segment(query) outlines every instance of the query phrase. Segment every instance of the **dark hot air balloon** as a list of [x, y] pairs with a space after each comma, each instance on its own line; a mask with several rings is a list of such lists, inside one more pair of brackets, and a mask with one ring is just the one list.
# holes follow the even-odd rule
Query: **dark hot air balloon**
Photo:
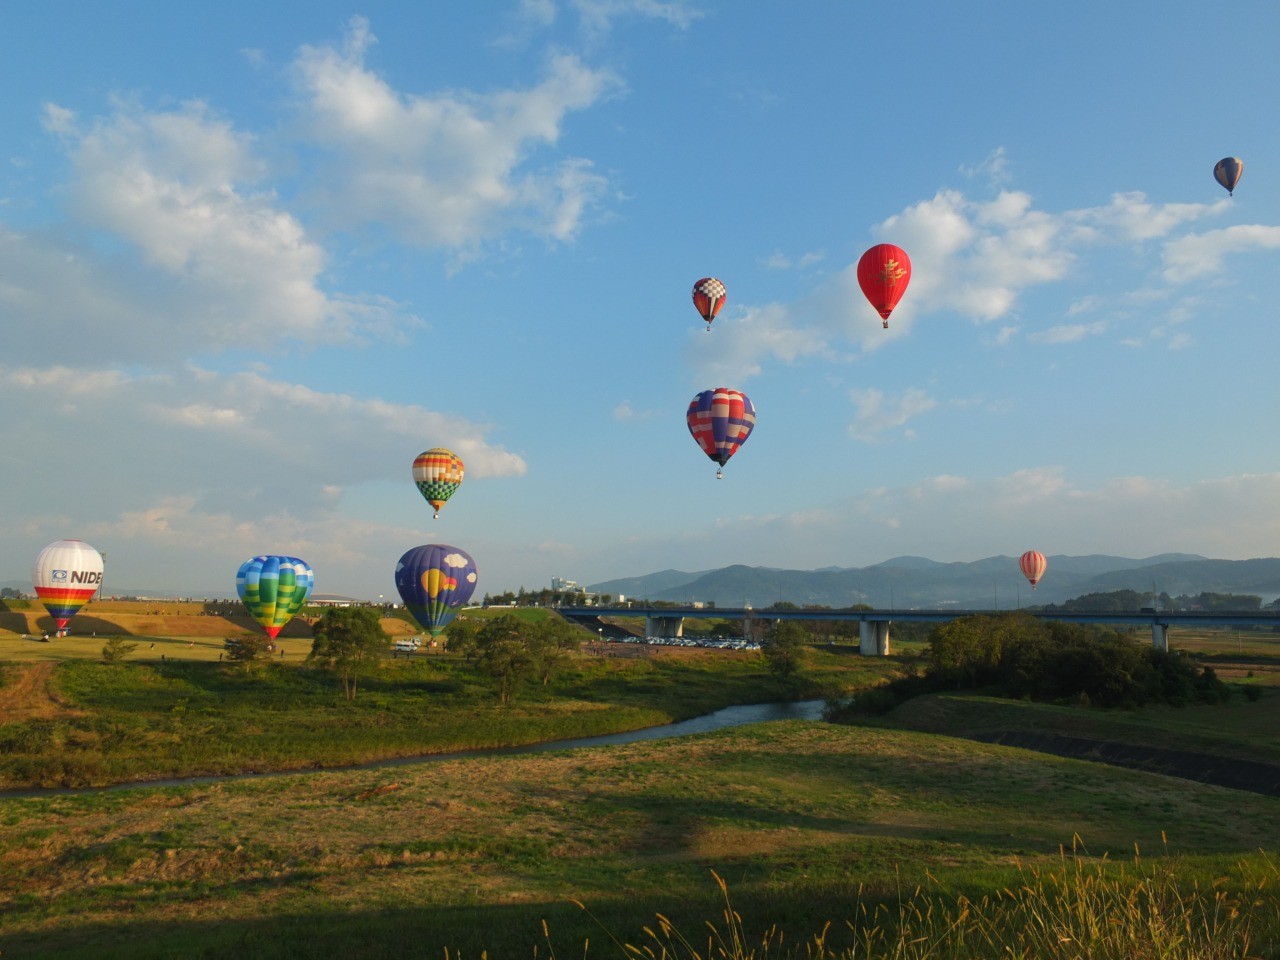
[[696, 282], [693, 288], [692, 298], [695, 307], [707, 324], [706, 331], [710, 332], [712, 322], [726, 301], [727, 291], [723, 282], [716, 278], [706, 277]]
[[907, 289], [911, 276], [911, 262], [905, 251], [893, 244], [879, 244], [867, 250], [858, 261], [857, 278], [863, 293], [882, 318], [884, 328], [888, 327], [889, 316]]
[[1241, 179], [1243, 170], [1243, 162], [1240, 158], [1228, 157], [1219, 161], [1214, 168], [1214, 176], [1217, 182], [1232, 195], [1235, 187]]
[[705, 454], [721, 466], [716, 475], [718, 479], [723, 477], [723, 467], [750, 435], [756, 420], [755, 409], [750, 399], [739, 391], [721, 387], [701, 392], [690, 403], [686, 418], [689, 431]]
[[396, 586], [407, 608], [421, 625], [434, 637], [438, 637], [460, 608], [472, 596], [478, 577], [475, 561], [464, 550], [445, 544], [429, 544], [413, 548], [402, 555], [395, 569]]

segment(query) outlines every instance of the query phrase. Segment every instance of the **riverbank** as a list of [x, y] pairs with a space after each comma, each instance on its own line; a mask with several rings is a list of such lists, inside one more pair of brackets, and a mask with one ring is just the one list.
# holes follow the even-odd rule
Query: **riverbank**
[[246, 668], [228, 663], [192, 661], [102, 663], [73, 659], [54, 665], [6, 665], [0, 701], [9, 690], [13, 720], [0, 726], [0, 788], [93, 786], [163, 779], [351, 766], [394, 758], [492, 748], [623, 732], [679, 721], [738, 704], [774, 702], [870, 683], [896, 666], [891, 662], [816, 653], [800, 682], [783, 682], [770, 674], [758, 654], [680, 650], [633, 661], [582, 654], [546, 685], [531, 684], [513, 704], [500, 704], [486, 679], [461, 660], [447, 655], [385, 661], [352, 702], [345, 700], [333, 676], [288, 659]]
[[0, 941], [6, 957], [129, 958], [248, 956], [259, 958], [446, 956], [526, 956], [551, 942], [560, 956], [610, 955], [609, 936], [637, 945], [659, 912], [693, 935], [725, 908], [711, 870], [725, 879], [750, 943], [773, 925], [789, 945], [809, 942], [830, 921], [829, 950], [847, 947], [852, 922], [921, 888], [920, 909], [969, 896], [980, 911], [982, 899], [1035, 881], [1031, 872], [1097, 866], [1114, 886], [1115, 903], [1098, 898], [1091, 915], [1112, 918], [1134, 884], [1153, 874], [1167, 877], [1170, 894], [1193, 887], [1222, 893], [1224, 909], [1247, 900], [1257, 925], [1251, 952], [1264, 956], [1277, 945], [1274, 896], [1261, 906], [1250, 898], [1269, 866], [1259, 851], [1280, 847], [1280, 801], [1147, 774], [927, 734], [787, 721], [613, 747], [460, 760], [391, 769], [325, 772], [237, 782], [0, 801]]

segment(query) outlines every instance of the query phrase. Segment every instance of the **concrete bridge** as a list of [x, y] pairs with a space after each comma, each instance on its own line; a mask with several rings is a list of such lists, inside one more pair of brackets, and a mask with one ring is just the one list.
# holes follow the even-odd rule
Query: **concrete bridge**
[[1149, 626], [1155, 649], [1168, 650], [1167, 630], [1171, 626], [1206, 627], [1215, 626], [1269, 626], [1280, 630], [1280, 612], [1188, 612], [1145, 610], [1126, 612], [1053, 612], [995, 610], [894, 610], [874, 609], [790, 610], [741, 608], [665, 607], [637, 605], [609, 607], [561, 607], [558, 611], [568, 619], [590, 619], [604, 616], [645, 617], [645, 636], [674, 638], [682, 636], [684, 620], [688, 618], [742, 620], [747, 638], [760, 639], [771, 624], [783, 620], [818, 621], [858, 621], [861, 654], [875, 656], [890, 655], [890, 622], [944, 622], [972, 615], [1000, 616], [1019, 611], [1038, 619], [1068, 622]]

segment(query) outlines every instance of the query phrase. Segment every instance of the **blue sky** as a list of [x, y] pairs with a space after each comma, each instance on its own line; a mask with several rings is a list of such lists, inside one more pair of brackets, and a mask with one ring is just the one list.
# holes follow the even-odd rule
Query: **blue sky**
[[[315, 568], [318, 592], [390, 595], [396, 558], [418, 543], [450, 542], [476, 557], [482, 592], [737, 563], [782, 567], [861, 566], [909, 553], [949, 562], [1039, 549], [1048, 554], [1272, 556], [1280, 536], [1280, 454], [1269, 430], [1278, 408], [1274, 293], [1280, 257], [1280, 138], [1273, 123], [1280, 7], [1250, 2], [1222, 15], [1198, 3], [985, 4], [978, 18], [965, 5], [561, 0], [475, 4], [61, 2], [0, 11], [3, 153], [0, 159], [0, 580], [23, 579], [44, 543], [75, 536], [108, 552], [107, 584], [204, 595], [231, 591], [239, 562], [259, 552], [301, 555]], [[745, 390], [759, 411], [756, 429], [719, 481], [683, 424], [690, 398], [716, 385]], [[914, 279], [886, 331], [855, 285], [857, 257], [881, 240], [909, 250]], [[412, 458], [430, 446], [449, 446], [466, 461], [466, 481], [436, 522], [410, 480]], [[710, 274], [726, 282], [729, 300], [709, 335], [689, 302], [693, 281]], [[1232, 154], [1246, 162], [1234, 199], [1212, 180], [1214, 162]]]

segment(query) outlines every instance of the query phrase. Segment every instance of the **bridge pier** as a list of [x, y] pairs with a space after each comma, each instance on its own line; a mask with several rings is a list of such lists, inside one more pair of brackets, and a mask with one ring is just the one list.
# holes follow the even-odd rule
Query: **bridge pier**
[[1167, 652], [1169, 648], [1167, 636], [1167, 625], [1153, 621], [1152, 626], [1152, 631], [1153, 645], [1156, 650]]
[[645, 621], [645, 636], [667, 639], [683, 637], [683, 617], [666, 616], [646, 614]]
[[889, 630], [890, 620], [861, 620], [859, 624], [860, 642], [860, 654], [866, 656], [888, 656], [890, 651], [890, 637]]

